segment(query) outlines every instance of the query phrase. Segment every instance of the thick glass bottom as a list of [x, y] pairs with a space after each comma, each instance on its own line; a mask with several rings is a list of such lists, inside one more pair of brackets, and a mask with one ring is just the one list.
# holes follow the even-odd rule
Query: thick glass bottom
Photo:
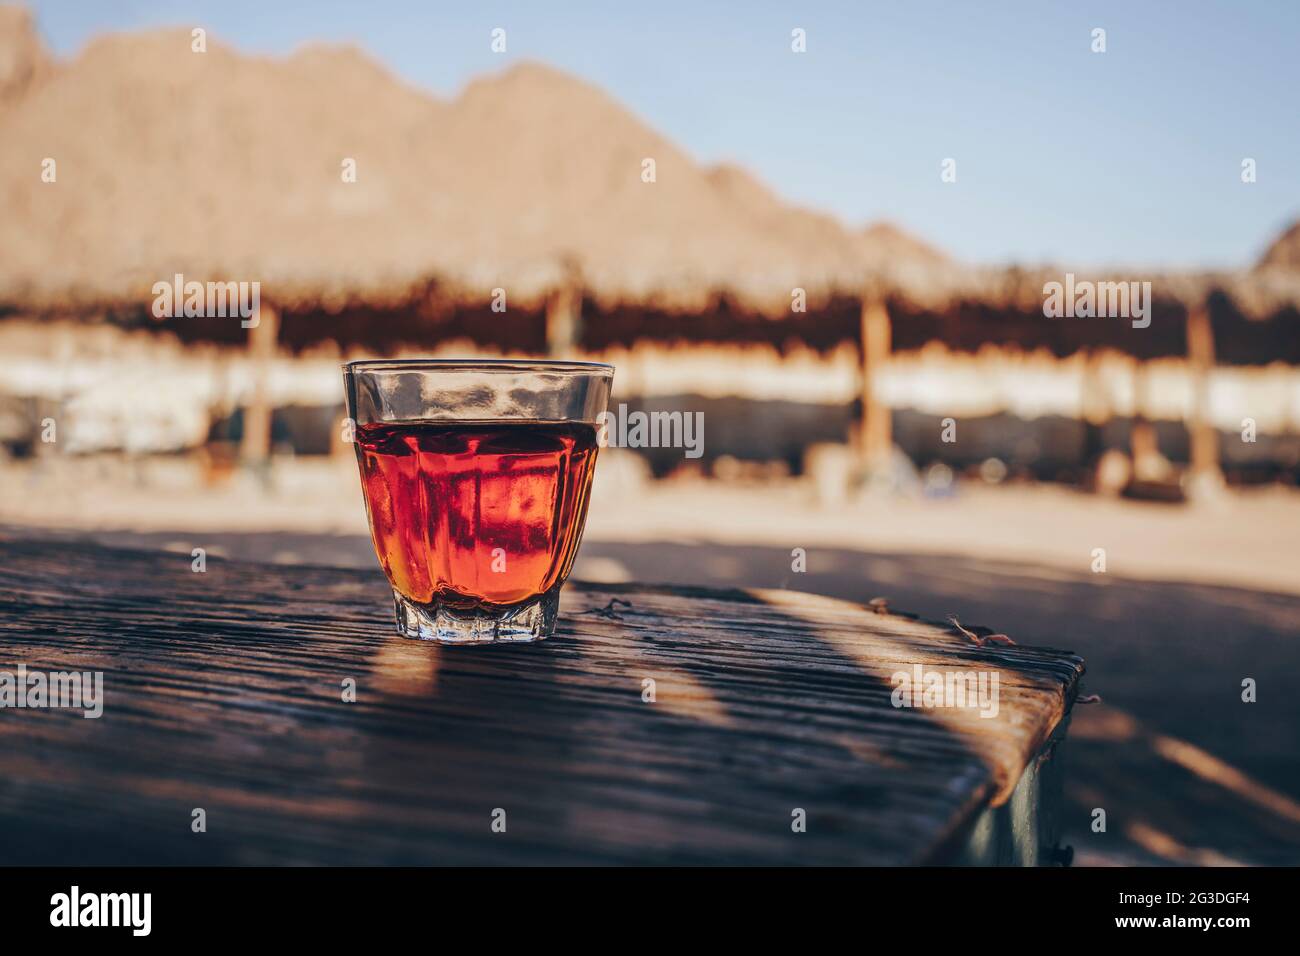
[[560, 585], [556, 584], [550, 590], [535, 598], [510, 607], [493, 611], [485, 609], [465, 610], [449, 607], [437, 601], [427, 604], [414, 603], [394, 590], [396, 626], [399, 633], [409, 638], [451, 644], [522, 643], [538, 641], [554, 634], [558, 609]]

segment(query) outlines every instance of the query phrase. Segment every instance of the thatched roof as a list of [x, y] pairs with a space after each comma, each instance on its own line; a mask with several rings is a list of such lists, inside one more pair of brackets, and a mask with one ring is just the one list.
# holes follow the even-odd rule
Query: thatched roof
[[1267, 274], [1282, 274], [1287, 273], [1300, 274], [1300, 221], [1296, 221], [1279, 235], [1269, 246], [1256, 265], [1256, 272]]
[[[449, 102], [409, 88], [353, 48], [311, 47], [283, 59], [242, 56], [209, 37], [207, 53], [193, 53], [188, 30], [99, 37], [71, 62], [52, 65], [0, 108], [0, 182], [6, 214], [0, 222], [0, 300], [34, 308], [149, 301], [152, 283], [182, 271], [189, 279], [260, 279], [264, 296], [294, 308], [402, 301], [435, 285], [439, 295], [484, 301], [494, 286], [505, 286], [515, 302], [538, 298], [576, 273], [589, 293], [609, 302], [623, 299], [685, 308], [721, 293], [758, 310], [789, 310], [791, 288], [801, 285], [813, 299], [856, 284], [858, 271], [845, 230], [832, 218], [799, 212], [768, 196], [757, 202], [728, 170], [706, 170], [594, 87], [550, 68], [525, 63], [473, 83]], [[39, 56], [39, 46], [12, 36], [30, 24], [11, 15], [5, 42]], [[345, 183], [339, 173], [345, 156], [357, 160], [357, 182]], [[57, 183], [39, 179], [44, 157], [57, 160]], [[656, 182], [642, 182], [642, 159], [656, 160]]]
[[[930, 271], [929, 282], [908, 282], [904, 293], [907, 299], [922, 307], [943, 311], [959, 304], [977, 304], [994, 309], [1035, 312], [1043, 308], [1045, 284], [1063, 281], [1068, 272], [1074, 276], [1076, 283], [1150, 282], [1152, 298], [1158, 303], [1190, 309], [1222, 298], [1245, 318], [1264, 319], [1300, 307], [1300, 274], [1277, 271], [1232, 272], [1228, 271], [1182, 272], [1136, 268], [1122, 269], [1075, 269], [1062, 265], [1037, 265], [1030, 267], [981, 267], [955, 265]], [[923, 267], [912, 265], [913, 272]]]
[[[417, 300], [479, 306], [501, 285], [512, 304], [536, 306], [561, 285], [577, 281], [604, 311], [627, 305], [676, 313], [707, 309], [722, 295], [742, 311], [789, 317], [792, 288], [804, 288], [813, 311], [836, 296], [883, 295], [921, 309], [950, 310], [965, 303], [1031, 311], [1042, 306], [1043, 282], [1061, 279], [1064, 268], [986, 268], [958, 264], [889, 225], [854, 233], [833, 217], [792, 207], [735, 166], [703, 167], [591, 84], [553, 69], [527, 62], [475, 81], [447, 101], [408, 86], [352, 47], [310, 46], [284, 59], [241, 55], [209, 36], [206, 53], [193, 53], [188, 29], [99, 37], [69, 62], [51, 62], [24, 11], [0, 7], [0, 308], [30, 311], [140, 306], [152, 301], [151, 285], [181, 272], [190, 280], [260, 280], [264, 299], [296, 311], [397, 307]], [[1153, 280], [1158, 299], [1188, 304], [1220, 291], [1244, 316], [1266, 316], [1300, 301], [1295, 271], [1270, 269], [1247, 273], [1090, 276], [1094, 278]], [[57, 161], [57, 183], [41, 182], [41, 163], [47, 156]], [[356, 160], [357, 182], [342, 182], [343, 159]], [[656, 182], [642, 182], [642, 160], [655, 160]]]
[[37, 37], [31, 15], [25, 8], [14, 6], [0, 6], [0, 104], [17, 99], [32, 85], [42, 79], [50, 67], [50, 61], [47, 53]]

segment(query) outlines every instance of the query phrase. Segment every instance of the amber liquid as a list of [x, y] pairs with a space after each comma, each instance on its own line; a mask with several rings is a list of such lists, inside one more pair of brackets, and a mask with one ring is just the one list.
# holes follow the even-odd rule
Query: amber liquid
[[460, 423], [419, 422], [357, 426], [356, 445], [373, 540], [379, 560], [394, 588], [407, 599], [424, 605], [435, 601], [459, 608], [513, 605], [538, 596], [567, 577], [576, 554], [586, 516], [597, 451], [596, 428], [579, 423], [488, 422]]

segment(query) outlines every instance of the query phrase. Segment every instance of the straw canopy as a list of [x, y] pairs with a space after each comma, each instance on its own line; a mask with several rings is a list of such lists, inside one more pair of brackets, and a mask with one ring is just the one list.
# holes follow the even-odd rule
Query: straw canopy
[[1277, 275], [1286, 274], [1300, 274], [1300, 221], [1296, 221], [1272, 243], [1261, 257], [1256, 267], [1256, 273]]
[[[480, 309], [502, 287], [511, 306], [537, 307], [558, 290], [577, 287], [602, 314], [626, 307], [660, 314], [706, 312], [725, 298], [734, 312], [791, 318], [792, 290], [804, 289], [808, 312], [860, 296], [888, 300], [914, 311], [950, 312], [973, 303], [985, 309], [1041, 310], [1044, 283], [1060, 280], [1066, 270], [974, 267], [955, 262], [889, 225], [854, 233], [833, 217], [792, 207], [735, 166], [703, 167], [591, 84], [545, 66], [523, 63], [474, 82], [448, 101], [407, 86], [353, 47], [309, 46], [284, 59], [241, 55], [209, 37], [204, 52], [195, 52], [188, 29], [98, 37], [69, 63], [50, 60], [23, 9], [0, 8], [0, 274], [0, 312], [146, 308], [159, 281], [259, 281], [263, 300], [297, 312], [397, 309], [430, 303]], [[1269, 317], [1300, 303], [1296, 268], [1294, 231], [1264, 269], [1230, 274], [1105, 275], [1086, 278], [1151, 280], [1156, 300], [1191, 307], [1221, 295], [1246, 318]]]
[[[722, 293], [758, 311], [788, 311], [792, 287], [805, 288], [811, 301], [858, 285], [860, 273], [847, 232], [833, 219], [787, 208], [735, 169], [704, 169], [591, 85], [549, 68], [525, 63], [473, 83], [449, 102], [409, 88], [353, 48], [313, 46], [284, 59], [243, 56], [209, 38], [206, 53], [194, 52], [186, 29], [101, 37], [69, 63], [49, 65], [25, 15], [10, 14], [4, 20], [4, 48], [20, 50], [19, 65], [8, 69], [0, 112], [0, 182], [6, 214], [0, 222], [0, 302], [15, 308], [72, 308], [149, 302], [153, 284], [179, 273], [199, 281], [259, 280], [264, 297], [290, 309], [386, 306], [429, 294], [480, 304], [503, 286], [513, 302], [527, 302], [573, 280], [603, 302], [633, 301], [687, 309]], [[42, 179], [47, 158], [54, 161], [54, 182]], [[345, 181], [347, 161], [355, 161], [355, 182]]]
[[0, 6], [0, 105], [17, 99], [31, 86], [43, 78], [50, 66], [50, 60], [44, 48], [37, 38], [30, 13], [24, 7]]
[[[954, 264], [940, 270], [930, 269], [927, 281], [894, 281], [893, 288], [903, 287], [903, 295], [920, 307], [940, 310], [975, 304], [997, 310], [1036, 312], [1043, 308], [1049, 283], [1063, 283], [1068, 275], [1075, 284], [1150, 283], [1152, 300], [1160, 305], [1191, 309], [1221, 300], [1246, 319], [1263, 320], [1300, 308], [1300, 272], [1289, 273], [1279, 270], [1240, 272], [1220, 271], [1182, 272], [1136, 268], [1114, 269], [1073, 269], [1067, 266], [1038, 265], [1030, 267], [975, 267]], [[919, 266], [911, 264], [910, 275], [916, 275]]]

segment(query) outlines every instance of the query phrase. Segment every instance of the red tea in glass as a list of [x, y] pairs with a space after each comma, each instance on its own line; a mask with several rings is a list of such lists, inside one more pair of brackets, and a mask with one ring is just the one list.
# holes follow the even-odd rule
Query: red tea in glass
[[597, 450], [595, 427], [580, 423], [421, 423], [358, 425], [355, 436], [376, 554], [395, 589], [410, 600], [424, 605], [437, 600], [454, 607], [509, 606], [545, 592], [567, 576], [575, 557], [588, 502]]
[[605, 365], [554, 362], [429, 362], [354, 362], [345, 367], [345, 380], [363, 491], [376, 553], [393, 589], [399, 631], [407, 636], [453, 643], [538, 640], [553, 633], [560, 589], [572, 567], [582, 534], [597, 457], [597, 421], [606, 408], [613, 369]]

